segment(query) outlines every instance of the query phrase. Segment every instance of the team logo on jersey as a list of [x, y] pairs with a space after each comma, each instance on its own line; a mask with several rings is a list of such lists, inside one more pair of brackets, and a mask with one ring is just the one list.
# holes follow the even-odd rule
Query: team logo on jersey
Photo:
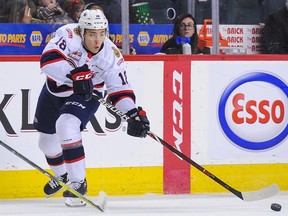
[[122, 57], [117, 63], [118, 67], [119, 66], [124, 62], [124, 59]]
[[116, 57], [119, 58], [120, 57], [120, 53], [119, 50], [114, 47], [112, 47], [113, 50]]
[[70, 56], [71, 58], [76, 60], [80, 60], [82, 54], [78, 49], [78, 51], [71, 53], [68, 54], [69, 58]]
[[80, 36], [80, 33], [79, 28], [74, 28], [73, 30], [76, 35]]
[[66, 28], [66, 30], [68, 34], [68, 35], [69, 38], [73, 38], [73, 34], [71, 30], [72, 29]]

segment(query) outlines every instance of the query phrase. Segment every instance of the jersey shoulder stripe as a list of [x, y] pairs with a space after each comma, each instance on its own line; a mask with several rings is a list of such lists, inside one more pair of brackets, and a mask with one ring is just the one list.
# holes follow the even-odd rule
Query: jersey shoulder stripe
[[42, 54], [40, 61], [41, 68], [48, 64], [54, 63], [59, 61], [66, 60], [66, 56], [65, 56], [60, 52], [56, 49], [51, 49], [53, 50], [48, 50], [48, 51]]

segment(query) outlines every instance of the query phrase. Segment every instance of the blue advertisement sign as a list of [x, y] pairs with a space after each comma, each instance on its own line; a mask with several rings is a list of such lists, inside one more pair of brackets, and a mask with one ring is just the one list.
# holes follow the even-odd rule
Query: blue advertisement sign
[[[40, 55], [42, 52], [45, 46], [49, 41], [52, 33], [62, 25], [59, 24], [0, 24], [0, 55]], [[169, 24], [141, 25], [142, 24], [130, 24], [129, 29], [130, 46], [136, 49], [137, 54], [154, 54], [158, 52], [165, 41], [166, 41], [170, 38], [172, 33], [173, 25]], [[122, 33], [121, 24], [110, 24], [109, 26], [110, 38], [117, 46], [121, 48], [122, 44]]]
[[[169, 24], [142, 25], [140, 24], [130, 24], [129, 29], [130, 35], [129, 33], [130, 46], [136, 49], [137, 54], [154, 54], [160, 51], [162, 45], [172, 36], [173, 25]], [[110, 39], [119, 47], [121, 47], [122, 41], [121, 29], [121, 25], [115, 24], [111, 24], [113, 25], [109, 25]]]

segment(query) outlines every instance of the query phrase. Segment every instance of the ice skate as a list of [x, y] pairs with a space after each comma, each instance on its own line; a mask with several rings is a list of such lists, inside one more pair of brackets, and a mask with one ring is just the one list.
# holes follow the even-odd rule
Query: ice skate
[[[70, 191], [67, 190], [63, 192], [63, 197], [67, 198], [66, 199], [65, 204], [70, 207], [75, 207], [84, 206], [87, 204], [82, 200], [77, 197], [77, 196], [70, 192]], [[79, 193], [84, 196], [87, 194], [87, 183], [85, 178], [84, 180], [83, 180], [79, 182], [72, 182], [70, 186], [70, 187]]]
[[[44, 192], [46, 195], [46, 197], [49, 197], [53, 195], [62, 189], [62, 186], [58, 184], [59, 183], [52, 179], [44, 186]], [[69, 184], [68, 174], [66, 173], [58, 177], [57, 178], [61, 181], [66, 184]]]

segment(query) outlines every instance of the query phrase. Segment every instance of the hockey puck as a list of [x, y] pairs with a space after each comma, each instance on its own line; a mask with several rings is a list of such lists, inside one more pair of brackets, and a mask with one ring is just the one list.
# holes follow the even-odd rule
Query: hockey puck
[[280, 204], [276, 203], [272, 203], [271, 205], [271, 209], [275, 211], [281, 211], [281, 207], [282, 208]]

